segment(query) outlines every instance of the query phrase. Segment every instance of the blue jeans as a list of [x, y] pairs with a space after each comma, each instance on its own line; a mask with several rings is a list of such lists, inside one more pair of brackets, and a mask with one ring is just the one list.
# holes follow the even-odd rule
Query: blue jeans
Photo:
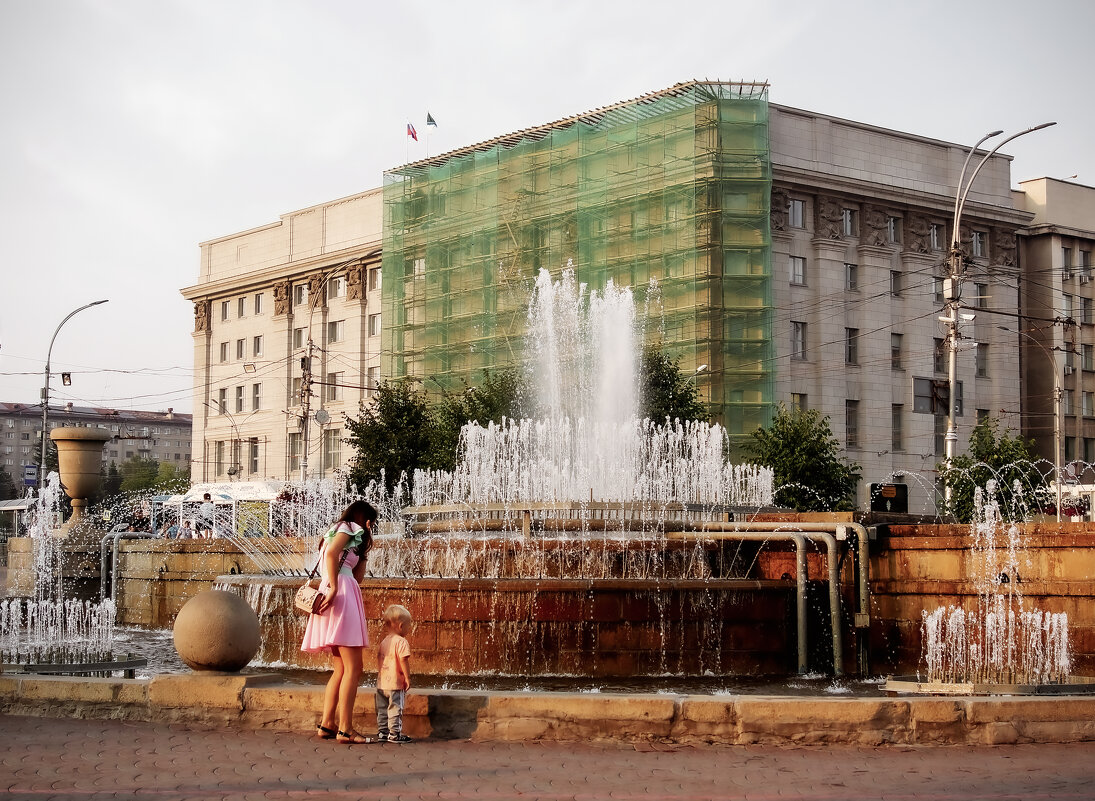
[[377, 688], [375, 695], [376, 714], [378, 734], [382, 736], [400, 734], [402, 729], [402, 717], [405, 700], [405, 690], [384, 690]]

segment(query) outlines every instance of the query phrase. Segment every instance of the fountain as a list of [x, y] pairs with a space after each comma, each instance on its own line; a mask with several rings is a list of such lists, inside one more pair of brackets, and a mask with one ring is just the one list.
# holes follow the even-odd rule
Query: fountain
[[1010, 695], [1095, 693], [1095, 680], [1071, 675], [1068, 616], [1062, 612], [1054, 613], [1031, 607], [1022, 596], [1022, 546], [1019, 525], [1003, 522], [995, 495], [995, 482], [990, 480], [984, 489], [977, 488], [974, 495], [975, 519], [971, 525], [975, 591], [974, 609], [953, 605], [924, 611], [922, 629], [924, 675], [890, 677], [884, 686], [888, 692], [951, 695]]
[[[416, 671], [428, 674], [591, 675], [597, 676], [785, 674], [796, 669], [789, 643], [798, 641], [798, 672], [806, 671], [806, 550], [823, 541], [828, 551], [835, 673], [841, 673], [840, 609], [836, 594], [837, 544], [832, 534], [779, 531], [738, 523], [772, 502], [772, 475], [769, 469], [725, 463], [726, 432], [708, 423], [637, 420], [638, 325], [631, 291], [610, 284], [601, 292], [588, 292], [569, 265], [558, 282], [542, 270], [530, 297], [526, 352], [531, 354], [529, 384], [539, 392], [537, 418], [463, 427], [459, 465], [453, 472], [418, 470], [412, 478], [409, 506], [388, 523], [371, 556], [363, 591], [367, 610], [401, 602], [415, 614]], [[260, 659], [268, 663], [311, 664], [298, 650], [303, 619], [292, 614], [291, 596], [300, 579], [244, 576], [219, 576], [216, 587], [241, 593], [261, 615], [266, 633]], [[796, 548], [795, 564], [777, 580], [754, 577], [760, 549], [775, 544]]]

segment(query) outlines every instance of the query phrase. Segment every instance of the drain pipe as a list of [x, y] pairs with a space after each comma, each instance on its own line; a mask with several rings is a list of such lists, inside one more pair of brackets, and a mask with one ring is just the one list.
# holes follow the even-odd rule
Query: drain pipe
[[100, 601], [106, 600], [106, 586], [108, 543], [112, 540], [110, 548], [110, 600], [116, 603], [116, 592], [119, 542], [123, 539], [153, 539], [154, 535], [147, 532], [130, 532], [124, 531], [108, 533], [101, 542], [100, 583]]
[[806, 589], [807, 577], [806, 542], [807, 537], [803, 534], [791, 532], [752, 532], [746, 531], [724, 532], [713, 531], [711, 532], [680, 532], [667, 534], [665, 539], [683, 541], [708, 540], [748, 541], [765, 542], [774, 540], [794, 542], [796, 550], [796, 627], [798, 674], [807, 673], [807, 640]]

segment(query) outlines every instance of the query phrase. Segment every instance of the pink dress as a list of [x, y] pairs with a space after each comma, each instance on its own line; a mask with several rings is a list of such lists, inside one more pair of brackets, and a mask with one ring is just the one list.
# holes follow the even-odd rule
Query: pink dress
[[[331, 603], [323, 614], [309, 614], [301, 649], [306, 652], [331, 652], [331, 646], [363, 647], [369, 645], [369, 640], [360, 587], [353, 578], [352, 570], [359, 560], [354, 548], [357, 543], [352, 536], [348, 551], [337, 578], [337, 589]], [[329, 588], [325, 579], [321, 582], [320, 591], [326, 594]], [[328, 545], [335, 530], [328, 534]], [[325, 558], [326, 545], [320, 558]]]

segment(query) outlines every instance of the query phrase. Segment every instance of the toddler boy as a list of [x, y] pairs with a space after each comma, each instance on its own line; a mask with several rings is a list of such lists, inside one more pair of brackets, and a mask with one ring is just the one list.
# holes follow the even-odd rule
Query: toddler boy
[[411, 614], [404, 606], [392, 604], [383, 612], [386, 635], [381, 641], [378, 650], [378, 674], [375, 700], [379, 742], [408, 743], [412, 740], [402, 733], [402, 718], [406, 691], [410, 688], [409, 671], [410, 649], [406, 636], [410, 631]]

